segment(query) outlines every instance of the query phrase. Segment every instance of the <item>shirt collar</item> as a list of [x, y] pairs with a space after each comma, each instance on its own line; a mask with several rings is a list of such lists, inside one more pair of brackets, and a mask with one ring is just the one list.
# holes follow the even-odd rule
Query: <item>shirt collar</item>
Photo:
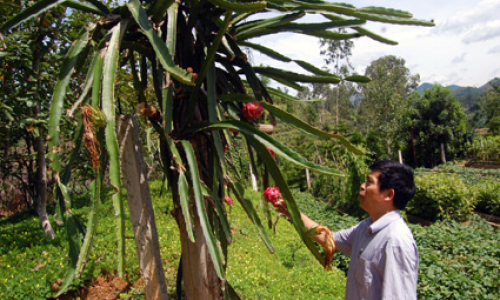
[[390, 212], [384, 215], [375, 222], [370, 225], [367, 229], [367, 234], [374, 234], [378, 232], [387, 226], [394, 221], [395, 221], [401, 218], [401, 215], [400, 210], [396, 209], [396, 210]]

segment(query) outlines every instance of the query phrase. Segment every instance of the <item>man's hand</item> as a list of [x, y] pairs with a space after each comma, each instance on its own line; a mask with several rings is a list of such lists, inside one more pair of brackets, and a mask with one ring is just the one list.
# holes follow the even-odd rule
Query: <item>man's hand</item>
[[325, 233], [325, 242], [326, 243], [322, 244], [325, 250], [325, 259], [324, 266], [325, 270], [331, 270], [331, 264], [333, 260], [333, 256], [336, 249], [335, 243], [332, 232], [331, 233], [330, 229], [325, 226], [319, 226], [315, 227], [316, 235], [319, 235]]
[[[333, 260], [333, 255], [336, 250], [335, 243], [332, 233], [326, 226], [323, 226], [313, 221], [308, 217], [301, 212], [301, 218], [307, 230], [306, 234], [323, 246], [325, 250], [325, 259], [324, 266], [325, 270], [331, 270], [331, 264]], [[264, 194], [264, 198], [275, 207], [277, 212], [291, 218], [289, 211], [288, 211], [286, 203], [281, 197], [278, 189], [274, 187], [269, 187]]]

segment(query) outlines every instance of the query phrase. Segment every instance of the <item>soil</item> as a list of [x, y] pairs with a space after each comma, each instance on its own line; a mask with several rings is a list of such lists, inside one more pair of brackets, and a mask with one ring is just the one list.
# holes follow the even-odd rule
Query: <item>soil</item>
[[84, 286], [75, 291], [72, 291], [57, 298], [54, 300], [111, 300], [120, 299], [120, 294], [125, 293], [132, 288], [138, 288], [144, 285], [140, 280], [131, 284], [122, 279], [117, 276], [111, 275], [103, 275], [93, 280]]

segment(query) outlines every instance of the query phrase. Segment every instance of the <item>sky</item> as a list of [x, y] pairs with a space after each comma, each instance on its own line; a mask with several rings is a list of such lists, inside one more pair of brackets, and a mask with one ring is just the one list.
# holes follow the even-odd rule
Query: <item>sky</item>
[[[363, 37], [354, 40], [353, 54], [350, 60], [355, 69], [355, 73], [364, 74], [367, 66], [374, 60], [387, 55], [394, 55], [404, 59], [411, 73], [420, 75], [420, 82], [438, 83], [444, 86], [452, 85], [480, 87], [495, 77], [500, 77], [500, 0], [394, 0], [341, 0], [357, 7], [380, 6], [412, 12], [415, 19], [434, 20], [436, 26], [430, 27], [385, 24], [376, 22], [368, 22], [365, 27], [378, 34], [398, 42], [396, 46], [388, 45]], [[305, 60], [319, 67], [325, 66], [324, 59], [320, 55], [320, 45], [318, 39], [298, 34], [281, 33], [251, 40], [251, 42], [260, 43], [292, 58]], [[253, 57], [254, 62], [303, 73], [302, 69], [293, 63], [282, 63], [268, 58], [264, 55], [254, 52]], [[317, 22], [327, 21], [322, 17], [318, 17]]]

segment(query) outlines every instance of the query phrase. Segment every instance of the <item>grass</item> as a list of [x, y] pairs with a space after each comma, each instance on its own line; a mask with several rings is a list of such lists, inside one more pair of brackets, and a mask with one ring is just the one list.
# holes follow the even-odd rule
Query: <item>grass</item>
[[[282, 218], [278, 223], [275, 235], [272, 229], [268, 231], [275, 247], [275, 253], [271, 254], [260, 239], [255, 228], [249, 223], [239, 206], [235, 205], [234, 209], [229, 215], [232, 226], [234, 238], [233, 244], [229, 247], [228, 279], [243, 299], [344, 299], [345, 277], [343, 272], [335, 269], [328, 272], [318, 263], [303, 244], [295, 231], [292, 224]], [[258, 193], [247, 191], [247, 197], [257, 203], [260, 196]]]
[[[285, 220], [279, 220], [276, 233], [268, 230], [276, 250], [274, 254], [270, 254], [241, 207], [235, 202], [229, 217], [233, 234], [233, 244], [229, 246], [227, 279], [244, 300], [259, 299], [344, 299], [345, 274], [338, 270], [326, 272], [302, 244], [292, 225]], [[38, 219], [28, 214], [22, 214], [0, 220], [0, 299], [46, 299], [53, 294], [50, 285], [58, 279], [64, 279], [68, 259], [66, 238], [64, 228], [55, 226], [56, 237], [53, 241], [46, 239], [38, 223]], [[110, 198], [105, 196], [99, 215], [97, 231], [85, 270], [81, 277], [72, 284], [73, 289], [98, 276], [115, 272], [117, 247], [116, 247], [114, 214]], [[151, 187], [160, 242], [161, 254], [170, 295], [175, 293], [175, 281], [180, 254], [180, 244], [177, 225], [168, 212], [173, 208], [169, 195], [160, 196], [160, 182], [152, 182]], [[130, 219], [127, 223], [126, 281], [133, 282], [139, 278], [139, 271]], [[80, 197], [75, 200], [73, 212], [85, 223], [88, 211], [86, 197]], [[248, 192], [248, 197], [258, 206], [260, 194]], [[259, 213], [263, 222], [263, 214]]]

